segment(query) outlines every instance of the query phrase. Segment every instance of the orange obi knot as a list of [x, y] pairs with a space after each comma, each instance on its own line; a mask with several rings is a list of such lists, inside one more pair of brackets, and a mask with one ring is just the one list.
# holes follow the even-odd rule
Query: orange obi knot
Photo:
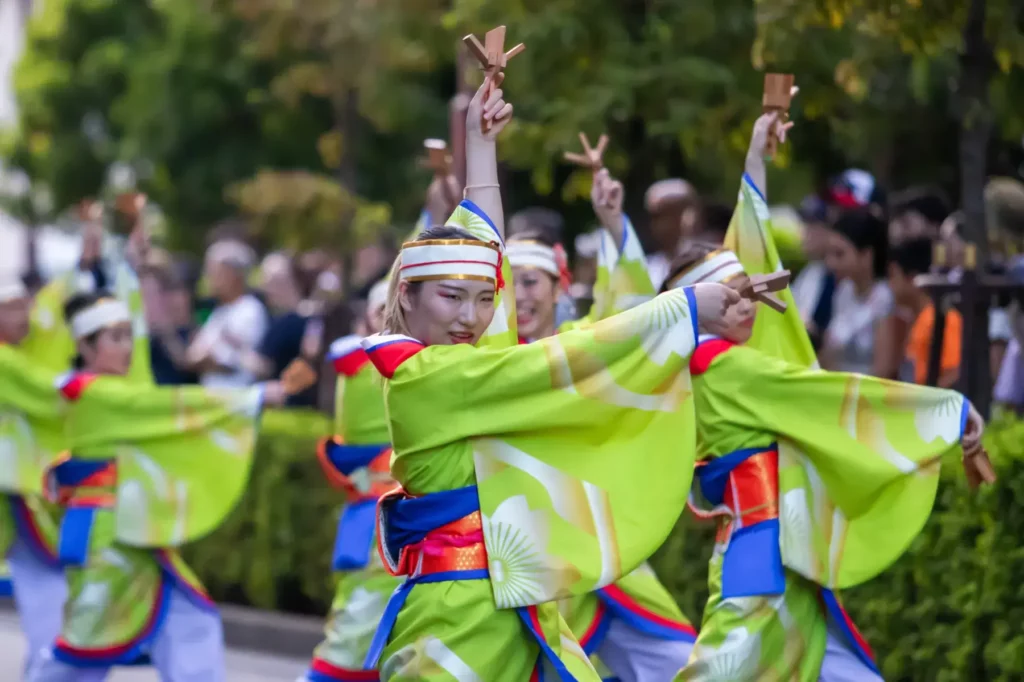
[[452, 571], [486, 569], [488, 564], [482, 528], [481, 513], [477, 511], [463, 518], [432, 531], [422, 541], [407, 546], [403, 551], [403, 556], [407, 570], [403, 575], [424, 575]]
[[[773, 445], [769, 447], [748, 448], [698, 462], [695, 469], [695, 490], [699, 490], [700, 495], [691, 495], [690, 508], [698, 518], [715, 518], [719, 520], [717, 542], [726, 541], [734, 531], [778, 518], [778, 459], [777, 448]], [[702, 497], [705, 503], [698, 503]]]
[[390, 473], [390, 460], [393, 449], [386, 445], [355, 445], [345, 444], [339, 436], [319, 440], [317, 447], [317, 458], [331, 485], [343, 491], [348, 503], [352, 503], [378, 499], [384, 494], [394, 489], [396, 484]]
[[46, 482], [47, 498], [67, 508], [112, 508], [116, 502], [117, 470], [116, 460], [79, 460], [64, 454], [46, 470]]
[[729, 484], [725, 489], [724, 501], [732, 510], [741, 527], [747, 527], [763, 521], [778, 518], [779, 511], [778, 498], [778, 454], [776, 450], [769, 450], [749, 457], [731, 471]]
[[[383, 563], [391, 574], [415, 577], [446, 572], [487, 569], [488, 561], [482, 526], [482, 518], [476, 502], [475, 485], [467, 488], [415, 497], [409, 496], [400, 488], [382, 496], [378, 504], [378, 548]], [[471, 499], [465, 491], [472, 491]]]

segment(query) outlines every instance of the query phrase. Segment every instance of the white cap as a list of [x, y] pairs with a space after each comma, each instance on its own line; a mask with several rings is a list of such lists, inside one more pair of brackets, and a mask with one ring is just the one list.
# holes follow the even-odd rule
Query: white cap
[[256, 260], [256, 253], [247, 245], [237, 240], [227, 240], [217, 242], [210, 246], [206, 253], [206, 259], [211, 262], [222, 263], [246, 270], [252, 268]]

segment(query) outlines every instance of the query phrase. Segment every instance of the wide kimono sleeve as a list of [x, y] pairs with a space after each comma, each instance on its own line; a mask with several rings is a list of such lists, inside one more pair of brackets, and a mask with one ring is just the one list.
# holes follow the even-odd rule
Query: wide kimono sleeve
[[725, 428], [762, 432], [779, 444], [779, 511], [783, 560], [787, 567], [830, 589], [851, 587], [873, 578], [897, 560], [923, 526], [932, 509], [938, 485], [940, 458], [958, 449], [969, 409], [968, 401], [957, 392], [858, 375], [799, 367], [749, 348], [724, 345], [695, 382], [699, 417], [711, 414]]
[[388, 380], [385, 391], [396, 459], [430, 451], [468, 440], [472, 453], [496, 603], [501, 608], [522, 606], [590, 592], [628, 574], [661, 545], [684, 508], [695, 458], [692, 399], [687, 361], [696, 341], [696, 303], [691, 289], [679, 289], [589, 327], [503, 350], [453, 346], [423, 346], [404, 337], [366, 340], [370, 358]]
[[214, 530], [232, 509], [245, 488], [253, 456], [262, 399], [262, 388], [212, 390], [197, 385], [168, 388], [148, 387], [117, 377], [94, 377], [76, 373], [61, 385], [62, 394], [69, 400], [65, 432], [73, 458], [80, 460], [115, 460], [117, 469], [116, 514], [117, 540], [129, 545], [144, 547], [173, 547], [196, 539]]
[[[743, 174], [736, 206], [723, 245], [736, 254], [748, 274], [769, 274], [785, 269], [774, 240], [770, 211], [764, 196], [748, 174]], [[779, 314], [763, 306], [759, 308], [752, 335], [746, 346], [803, 366], [817, 366], [817, 359], [809, 336], [804, 326], [789, 287], [776, 294], [788, 307], [785, 313]]]
[[43, 493], [43, 475], [45, 468], [62, 448], [62, 402], [53, 389], [57, 374], [35, 364], [24, 354], [10, 346], [0, 345], [0, 457], [0, 492], [24, 495], [38, 495]]
[[602, 228], [598, 254], [597, 275], [593, 290], [593, 303], [587, 315], [577, 320], [567, 322], [560, 327], [560, 332], [583, 327], [622, 312], [652, 299], [656, 294], [647, 268], [645, 253], [629, 218], [623, 214], [623, 228], [621, 241], [617, 243], [608, 231]]

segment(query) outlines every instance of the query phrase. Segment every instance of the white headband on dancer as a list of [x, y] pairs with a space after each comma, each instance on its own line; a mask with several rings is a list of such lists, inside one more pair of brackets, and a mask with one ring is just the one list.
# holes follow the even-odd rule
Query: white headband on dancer
[[410, 282], [445, 280], [472, 280], [489, 282], [500, 286], [501, 253], [497, 245], [481, 241], [464, 239], [436, 239], [403, 243], [401, 256], [400, 279]]
[[506, 249], [506, 255], [512, 267], [533, 268], [546, 272], [556, 278], [560, 278], [561, 274], [554, 248], [537, 241], [525, 240], [516, 240], [508, 242]]
[[739, 275], [744, 274], [744, 269], [735, 253], [729, 250], [720, 249], [712, 252], [686, 270], [678, 274], [669, 282], [668, 289], [684, 287], [700, 283], [725, 283]]
[[27, 289], [20, 279], [0, 283], [0, 303], [5, 303], [20, 299], [27, 297], [28, 293]]
[[90, 336], [101, 330], [120, 323], [130, 322], [130, 313], [128, 307], [121, 301], [109, 298], [104, 298], [73, 316], [70, 323], [72, 334], [76, 341]]

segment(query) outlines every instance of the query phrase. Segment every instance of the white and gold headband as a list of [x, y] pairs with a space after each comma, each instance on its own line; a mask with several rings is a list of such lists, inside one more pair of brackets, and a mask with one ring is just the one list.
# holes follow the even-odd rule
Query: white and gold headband
[[508, 242], [506, 250], [506, 255], [509, 260], [510, 266], [514, 267], [539, 269], [557, 278], [562, 277], [554, 249], [546, 244], [532, 240], [516, 240]]
[[28, 293], [27, 289], [20, 279], [16, 279], [4, 283], [0, 283], [0, 303], [5, 303], [27, 297]]
[[114, 325], [130, 321], [130, 313], [128, 307], [121, 301], [105, 297], [89, 307], [82, 310], [73, 316], [70, 322], [71, 332], [76, 341], [90, 336], [101, 330]]
[[725, 283], [737, 276], [744, 273], [744, 268], [735, 253], [729, 250], [719, 249], [708, 254], [698, 262], [673, 277], [666, 288], [670, 289], [690, 286], [700, 283]]
[[437, 280], [474, 280], [494, 283], [500, 288], [501, 253], [497, 245], [481, 241], [464, 239], [438, 239], [408, 242], [403, 244], [401, 256], [400, 279], [410, 282], [417, 282]]

